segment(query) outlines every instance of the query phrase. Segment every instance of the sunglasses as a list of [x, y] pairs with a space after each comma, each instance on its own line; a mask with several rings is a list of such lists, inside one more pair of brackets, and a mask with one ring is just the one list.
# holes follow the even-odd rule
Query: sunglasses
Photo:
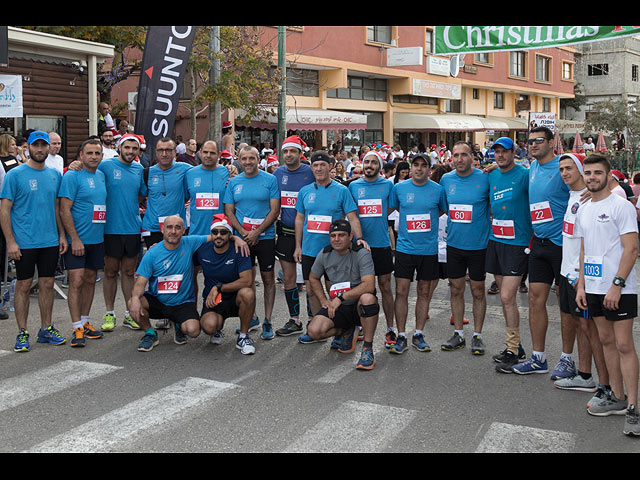
[[532, 139], [528, 139], [527, 142], [530, 145], [535, 144], [533, 143], [540, 144], [545, 143], [546, 139], [545, 137], [537, 137], [539, 138]]
[[219, 236], [223, 236], [230, 232], [226, 229], [222, 229], [218, 230], [219, 229], [214, 229], [210, 231], [213, 236], [221, 235]]

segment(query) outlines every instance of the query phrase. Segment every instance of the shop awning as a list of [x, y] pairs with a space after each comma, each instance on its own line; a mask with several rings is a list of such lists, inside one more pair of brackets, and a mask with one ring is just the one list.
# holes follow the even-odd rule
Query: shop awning
[[432, 114], [394, 113], [394, 130], [399, 132], [408, 131], [416, 132], [423, 131], [453, 132], [474, 131], [484, 131], [486, 128], [480, 117], [466, 115], [452, 114]]
[[[359, 129], [363, 130], [367, 128], [367, 119], [366, 115], [332, 110], [310, 109], [289, 109], [286, 114], [286, 130], [352, 130]], [[269, 114], [263, 119], [252, 119], [249, 125], [237, 120], [237, 124], [252, 127], [272, 130], [277, 128], [278, 121], [276, 114]], [[242, 111], [236, 111], [238, 117], [242, 117]]]
[[510, 117], [487, 117], [485, 118], [481, 118], [481, 120], [484, 124], [486, 130], [507, 131], [511, 130], [522, 131], [528, 131], [528, 125], [525, 119]]

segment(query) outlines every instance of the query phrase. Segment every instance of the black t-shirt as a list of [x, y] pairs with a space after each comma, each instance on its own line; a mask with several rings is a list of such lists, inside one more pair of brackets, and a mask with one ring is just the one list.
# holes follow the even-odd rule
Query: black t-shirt
[[7, 155], [9, 156], [0, 156], [0, 161], [5, 171], [5, 173], [14, 168], [20, 165], [20, 164], [16, 158], [16, 157], [12, 155]]

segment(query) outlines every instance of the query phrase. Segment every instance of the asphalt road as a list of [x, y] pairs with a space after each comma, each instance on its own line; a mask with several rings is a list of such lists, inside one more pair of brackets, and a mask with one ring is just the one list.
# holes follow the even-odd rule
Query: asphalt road
[[[354, 368], [360, 354], [343, 355], [329, 349], [329, 342], [302, 346], [294, 337], [260, 340], [258, 332], [252, 332], [257, 354], [244, 357], [235, 347], [236, 318], [227, 320], [223, 345], [212, 345], [204, 334], [182, 346], [174, 344], [171, 332], [160, 334], [160, 345], [147, 354], [135, 350], [142, 333], [118, 326], [101, 340], [90, 340], [84, 349], [34, 343], [39, 322], [36, 296], [32, 296], [29, 328], [32, 333], [32, 350], [28, 353], [12, 352], [17, 332], [14, 316], [0, 322], [0, 452], [40, 451], [135, 452], [430, 452], [603, 452], [636, 453], [640, 450], [640, 439], [623, 436], [624, 415], [598, 418], [586, 414], [586, 403], [593, 394], [562, 391], [554, 388], [548, 375], [519, 376], [495, 373], [491, 355], [504, 348], [504, 324], [499, 296], [488, 295], [487, 315], [483, 335], [488, 354], [474, 357], [468, 348], [453, 352], [440, 351], [440, 344], [452, 335], [447, 282], [441, 281], [435, 294], [425, 332], [433, 351], [423, 353], [411, 348], [403, 356], [392, 355], [383, 347], [384, 317], [379, 322], [374, 348], [377, 364], [373, 371], [359, 371]], [[554, 296], [549, 301], [549, 326], [546, 345], [551, 369], [558, 360], [561, 352], [559, 314]], [[54, 306], [54, 323], [66, 336], [72, 334], [66, 301], [57, 296]], [[530, 354], [527, 295], [520, 293], [521, 331], [525, 350]], [[287, 320], [286, 303], [279, 283], [273, 323], [278, 328]], [[103, 312], [102, 283], [98, 283], [91, 319], [94, 325], [100, 325]], [[411, 292], [408, 332], [414, 329], [415, 285]], [[465, 317], [472, 318], [468, 288]], [[472, 325], [464, 327], [469, 339]], [[116, 303], [122, 304], [121, 292]]]

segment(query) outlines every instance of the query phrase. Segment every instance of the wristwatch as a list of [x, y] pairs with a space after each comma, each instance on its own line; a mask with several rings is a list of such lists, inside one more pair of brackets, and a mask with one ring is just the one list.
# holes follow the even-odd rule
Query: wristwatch
[[622, 287], [622, 288], [626, 287], [625, 279], [621, 277], [617, 276], [615, 276], [612, 283], [613, 283], [613, 285]]
[[339, 292], [336, 294], [336, 298], [337, 298], [342, 302], [344, 302], [343, 296], [344, 292]]

